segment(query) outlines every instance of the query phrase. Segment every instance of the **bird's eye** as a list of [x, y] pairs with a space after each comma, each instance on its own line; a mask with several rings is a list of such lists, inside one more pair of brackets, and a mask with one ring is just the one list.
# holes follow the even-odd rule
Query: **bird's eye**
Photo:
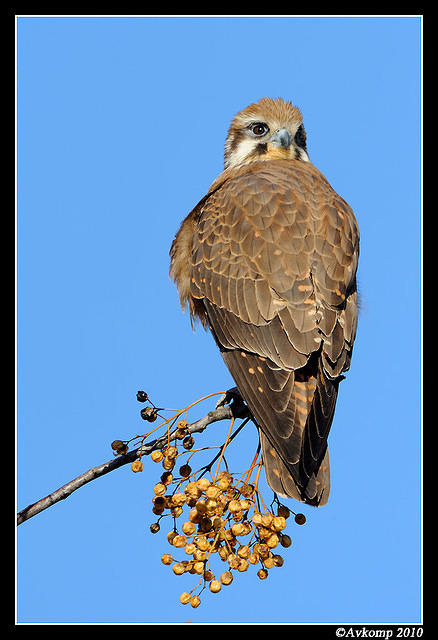
[[252, 124], [250, 128], [253, 134], [257, 136], [261, 136], [265, 134], [269, 131], [269, 128], [266, 123], [258, 122], [253, 124]]

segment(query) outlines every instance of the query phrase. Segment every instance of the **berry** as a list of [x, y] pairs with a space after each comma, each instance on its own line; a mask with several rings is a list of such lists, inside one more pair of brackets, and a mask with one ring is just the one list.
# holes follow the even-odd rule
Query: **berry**
[[285, 548], [287, 548], [291, 546], [292, 542], [291, 537], [285, 534], [280, 536], [280, 544]]
[[228, 556], [227, 560], [230, 567], [230, 568], [235, 569], [237, 569], [240, 563], [240, 559], [239, 558], [236, 554], [232, 553]]
[[131, 464], [131, 468], [133, 472], [139, 472], [143, 471], [143, 463], [140, 461], [142, 460], [136, 460]]
[[195, 561], [202, 562], [206, 559], [206, 551], [195, 548], [195, 549], [192, 554]]
[[177, 534], [176, 531], [170, 531], [167, 535], [167, 539], [169, 543], [170, 544], [172, 545], [173, 544], [173, 540]]
[[193, 568], [196, 574], [200, 575], [204, 573], [204, 562], [202, 561], [198, 561], [194, 563]]
[[151, 407], [146, 407], [141, 410], [140, 414], [142, 418], [143, 419], [152, 422], [156, 420], [158, 414], [157, 414], [156, 410]]
[[243, 496], [247, 498], [250, 498], [254, 493], [254, 491], [255, 489], [253, 485], [244, 484], [241, 488], [240, 491]]
[[205, 536], [196, 536], [196, 537], [194, 541], [199, 549], [202, 551], [205, 551], [209, 549], [210, 544]]
[[180, 563], [175, 563], [173, 567], [173, 571], [175, 574], [176, 575], [182, 575], [185, 571], [185, 567], [183, 563], [179, 562]]
[[114, 440], [111, 444], [111, 448], [115, 451], [119, 451], [125, 447], [125, 445], [123, 441], [119, 440]]
[[184, 493], [180, 492], [177, 492], [171, 497], [171, 501], [172, 505], [176, 506], [180, 506], [184, 505], [186, 501], [186, 497]]
[[221, 589], [221, 585], [220, 581], [215, 579], [210, 582], [209, 588], [212, 593], [218, 593]]
[[263, 560], [263, 564], [266, 569], [269, 569], [275, 566], [275, 562], [272, 556], [269, 556]]
[[305, 524], [306, 520], [305, 514], [299, 513], [295, 515], [295, 521], [298, 525], [302, 525]]
[[239, 572], [243, 572], [247, 570], [249, 566], [249, 564], [247, 560], [245, 559], [241, 559], [237, 568], [237, 569]]
[[184, 550], [187, 555], [193, 555], [196, 551], [196, 545], [192, 543], [188, 543], [184, 548]]
[[173, 469], [175, 465], [175, 460], [167, 457], [164, 457], [162, 464], [163, 468], [168, 471], [174, 470]]
[[180, 506], [172, 506], [170, 510], [173, 517], [177, 518], [182, 514], [183, 510], [184, 509]]
[[194, 443], [194, 438], [191, 436], [187, 436], [183, 441], [183, 445], [184, 449], [189, 450], [193, 447]]
[[202, 491], [206, 491], [210, 485], [211, 484], [209, 480], [206, 478], [201, 478], [196, 482], [196, 486]]
[[262, 516], [262, 525], [265, 527], [269, 527], [271, 526], [273, 521], [273, 517], [272, 514], [269, 513]]
[[187, 540], [185, 536], [176, 534], [178, 535], [175, 535], [172, 541], [172, 544], [176, 547], [181, 548], [185, 546], [187, 542]]
[[167, 485], [171, 483], [173, 479], [173, 478], [172, 474], [168, 471], [166, 471], [161, 475], [160, 479], [163, 484]]
[[191, 467], [187, 464], [183, 465], [182, 465], [179, 470], [179, 474], [184, 478], [185, 478], [189, 477], [192, 471]]
[[212, 499], [216, 499], [218, 497], [220, 493], [220, 489], [216, 486], [212, 484], [210, 484], [205, 491], [207, 497]]
[[177, 448], [174, 446], [167, 446], [163, 451], [165, 457], [171, 460], [172, 460], [177, 457], [178, 452]]
[[151, 454], [151, 458], [153, 461], [158, 463], [159, 462], [163, 459], [163, 455], [162, 451], [158, 450], [154, 450]]
[[220, 577], [220, 580], [223, 585], [230, 585], [233, 580], [233, 576], [231, 572], [229, 571], [225, 571], [227, 572], [222, 573]]
[[190, 593], [186, 592], [183, 592], [180, 596], [180, 602], [183, 604], [187, 604], [189, 603], [191, 598]]
[[273, 520], [272, 525], [275, 531], [279, 531], [283, 530], [286, 526], [286, 520], [284, 516], [277, 516], [273, 518]]
[[290, 515], [290, 511], [288, 507], [284, 505], [279, 505], [277, 513], [278, 516], [281, 516], [285, 518], [286, 520]]
[[147, 401], [148, 399], [148, 394], [144, 391], [138, 391], [137, 394], [137, 400], [142, 403]]
[[266, 541], [266, 545], [271, 549], [277, 547], [279, 543], [279, 537], [276, 535], [278, 534], [273, 533]]
[[259, 544], [258, 547], [257, 551], [262, 558], [266, 558], [269, 554], [270, 552], [269, 547], [265, 544], [261, 543], [263, 544]]
[[233, 531], [234, 536], [241, 536], [245, 534], [246, 533], [246, 529], [244, 525], [240, 522], [235, 524], [231, 527], [232, 533]]
[[195, 532], [196, 528], [195, 524], [193, 522], [187, 521], [182, 525], [182, 529], [183, 533], [187, 535], [191, 535]]
[[250, 547], [247, 545], [242, 545], [237, 551], [237, 555], [241, 558], [248, 559], [251, 553]]
[[238, 500], [233, 500], [235, 499], [229, 501], [228, 508], [231, 513], [235, 513], [241, 511], [240, 501]]
[[222, 477], [218, 480], [217, 485], [220, 489], [225, 491], [229, 488], [231, 484], [230, 480], [226, 477]]
[[162, 496], [164, 495], [166, 490], [166, 486], [162, 483], [158, 483], [154, 486], [153, 490], [156, 496]]
[[281, 555], [275, 554], [273, 557], [275, 566], [281, 567], [284, 563], [284, 560], [282, 556]]
[[207, 513], [207, 506], [204, 500], [198, 500], [195, 505], [195, 509], [197, 510], [199, 514], [203, 515]]

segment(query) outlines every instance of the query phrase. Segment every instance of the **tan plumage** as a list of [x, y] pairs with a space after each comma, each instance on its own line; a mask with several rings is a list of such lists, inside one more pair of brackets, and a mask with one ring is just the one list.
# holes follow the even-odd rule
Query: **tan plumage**
[[171, 275], [177, 283], [182, 306], [188, 304], [192, 318], [198, 318], [211, 330], [228, 368], [259, 427], [263, 459], [268, 483], [275, 492], [315, 505], [327, 503], [330, 487], [327, 439], [333, 418], [341, 374], [349, 368], [357, 322], [356, 272], [359, 252], [359, 233], [353, 211], [308, 159], [305, 134], [300, 111], [289, 102], [264, 98], [237, 114], [230, 127], [225, 147], [225, 170], [214, 182], [205, 196], [184, 220], [171, 247]]

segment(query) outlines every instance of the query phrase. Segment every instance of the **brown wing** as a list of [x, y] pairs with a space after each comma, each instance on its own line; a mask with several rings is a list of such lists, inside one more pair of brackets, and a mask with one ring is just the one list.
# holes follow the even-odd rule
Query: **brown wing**
[[239, 390], [259, 425], [267, 479], [274, 491], [314, 504], [322, 504], [327, 501], [329, 490], [327, 439], [333, 416], [341, 372], [348, 368], [355, 334], [357, 312], [355, 278], [358, 254], [358, 233], [354, 215], [349, 207], [332, 189], [320, 172], [311, 164], [286, 159], [253, 163], [233, 174], [205, 200], [197, 213], [192, 248], [190, 291], [196, 314], [205, 311], [207, 321]]

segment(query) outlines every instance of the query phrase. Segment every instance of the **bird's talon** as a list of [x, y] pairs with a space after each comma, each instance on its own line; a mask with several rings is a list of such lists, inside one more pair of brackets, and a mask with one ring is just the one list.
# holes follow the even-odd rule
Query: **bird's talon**
[[223, 395], [221, 395], [216, 404], [216, 409], [231, 403], [234, 400], [241, 400], [241, 397], [237, 387], [233, 387], [225, 392]]

